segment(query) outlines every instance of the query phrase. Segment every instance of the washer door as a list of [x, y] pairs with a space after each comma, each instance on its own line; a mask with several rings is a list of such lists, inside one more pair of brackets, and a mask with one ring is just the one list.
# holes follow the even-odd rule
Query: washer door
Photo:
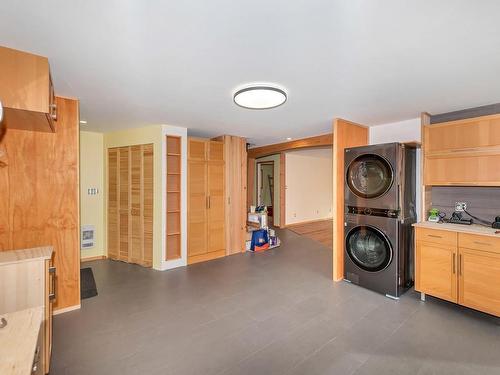
[[386, 193], [391, 188], [393, 181], [393, 170], [389, 162], [379, 155], [371, 154], [365, 154], [357, 157], [350, 163], [347, 169], [346, 178], [349, 189], [358, 197], [371, 199], [380, 197]]
[[391, 262], [393, 255], [393, 249], [387, 237], [379, 230], [370, 226], [357, 226], [350, 231], [346, 238], [346, 251], [351, 260], [361, 269], [370, 272], [377, 272], [386, 268]]

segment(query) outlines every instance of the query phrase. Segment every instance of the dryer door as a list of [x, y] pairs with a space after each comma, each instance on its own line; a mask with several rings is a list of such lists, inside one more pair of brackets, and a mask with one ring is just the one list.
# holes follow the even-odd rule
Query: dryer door
[[368, 199], [373, 199], [383, 196], [392, 186], [394, 178], [393, 170], [389, 162], [381, 156], [374, 154], [364, 154], [355, 158], [349, 165], [347, 169], [346, 176], [347, 184], [350, 190], [358, 197]]
[[346, 237], [346, 251], [351, 260], [361, 269], [370, 272], [377, 272], [386, 268], [391, 262], [393, 255], [393, 250], [390, 242], [383, 232], [374, 227], [370, 226], [361, 225], [353, 228]]

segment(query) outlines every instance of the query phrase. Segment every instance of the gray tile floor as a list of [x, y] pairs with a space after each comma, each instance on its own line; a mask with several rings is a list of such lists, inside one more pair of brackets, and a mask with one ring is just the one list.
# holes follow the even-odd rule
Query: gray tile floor
[[261, 254], [243, 254], [175, 270], [160, 272], [118, 262], [100, 261], [84, 264], [93, 268], [99, 291], [99, 296], [83, 301], [81, 310], [56, 316], [54, 320], [54, 348], [51, 374], [79, 375], [86, 374], [305, 374], [500, 374], [500, 320], [492, 317], [431, 298], [425, 303], [420, 302], [416, 292], [408, 292], [398, 302], [346, 282], [336, 283], [331, 282], [331, 255], [329, 250], [319, 243], [284, 230], [281, 234], [284, 244], [281, 248]]

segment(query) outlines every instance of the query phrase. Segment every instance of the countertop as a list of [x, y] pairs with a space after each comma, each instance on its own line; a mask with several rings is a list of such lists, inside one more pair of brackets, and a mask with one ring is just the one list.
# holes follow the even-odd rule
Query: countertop
[[456, 232], [488, 236], [492, 237], [496, 237], [500, 238], [500, 234], [495, 234], [496, 231], [500, 231], [500, 229], [496, 229], [489, 227], [483, 226], [476, 224], [467, 225], [446, 223], [438, 223], [426, 221], [422, 222], [416, 223], [412, 226], [423, 228], [443, 230]]
[[38, 307], [1, 315], [0, 316], [7, 320], [7, 324], [4, 328], [0, 328], [0, 346], [1, 350], [0, 361], [0, 374], [5, 375], [27, 375], [31, 374], [35, 350], [43, 316], [43, 307]]
[[0, 266], [8, 264], [17, 263], [36, 260], [42, 260], [51, 259], [53, 251], [53, 246], [45, 246], [41, 247], [26, 249], [4, 251], [0, 251]]

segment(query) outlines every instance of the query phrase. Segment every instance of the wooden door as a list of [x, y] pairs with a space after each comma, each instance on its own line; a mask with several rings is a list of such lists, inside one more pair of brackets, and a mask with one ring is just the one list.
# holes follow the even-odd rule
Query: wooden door
[[225, 251], [225, 233], [224, 229], [225, 223], [225, 218], [224, 183], [224, 161], [209, 161], [208, 164], [208, 247], [207, 251], [212, 252]]
[[208, 205], [207, 182], [207, 166], [205, 161], [189, 160], [188, 163], [188, 247], [188, 257], [206, 254], [207, 250], [207, 209]]
[[245, 251], [246, 229], [247, 203], [247, 158], [246, 141], [244, 138], [233, 136], [225, 136], [221, 138], [224, 140], [225, 181], [225, 211], [226, 255], [229, 255]]
[[108, 258], [138, 264], [148, 267], [152, 267], [153, 242], [152, 238], [153, 226], [153, 145], [142, 145], [128, 146], [108, 149]]
[[147, 267], [152, 267], [153, 259], [153, 231], [154, 187], [154, 150], [152, 144], [147, 144], [142, 146], [142, 200], [143, 228], [143, 265]]
[[130, 208], [130, 183], [129, 179], [130, 175], [130, 156], [129, 158], [130, 151], [128, 147], [123, 147], [119, 149], [119, 246], [118, 259], [124, 261], [128, 261], [129, 255], [129, 232], [130, 224], [129, 220]]
[[458, 302], [462, 305], [495, 315], [500, 317], [500, 254], [463, 248], [459, 248], [459, 291]]
[[143, 193], [142, 184], [142, 173], [143, 169], [142, 154], [142, 146], [130, 146], [130, 237], [128, 262], [133, 263], [141, 264], [142, 262], [144, 250], [143, 245], [143, 209], [142, 205], [143, 201], [142, 197]]
[[415, 290], [453, 302], [457, 303], [457, 289], [458, 285], [457, 268], [457, 248], [453, 246], [449, 246], [442, 244], [438, 244], [429, 242], [417, 241], [416, 246], [416, 279]]
[[207, 158], [207, 141], [203, 139], [192, 138], [188, 138], [188, 160], [196, 160], [205, 161]]
[[108, 238], [107, 243], [108, 253], [108, 257], [112, 259], [118, 259], [119, 233], [118, 197], [119, 178], [118, 171], [118, 149], [114, 148], [112, 149], [108, 149]]

